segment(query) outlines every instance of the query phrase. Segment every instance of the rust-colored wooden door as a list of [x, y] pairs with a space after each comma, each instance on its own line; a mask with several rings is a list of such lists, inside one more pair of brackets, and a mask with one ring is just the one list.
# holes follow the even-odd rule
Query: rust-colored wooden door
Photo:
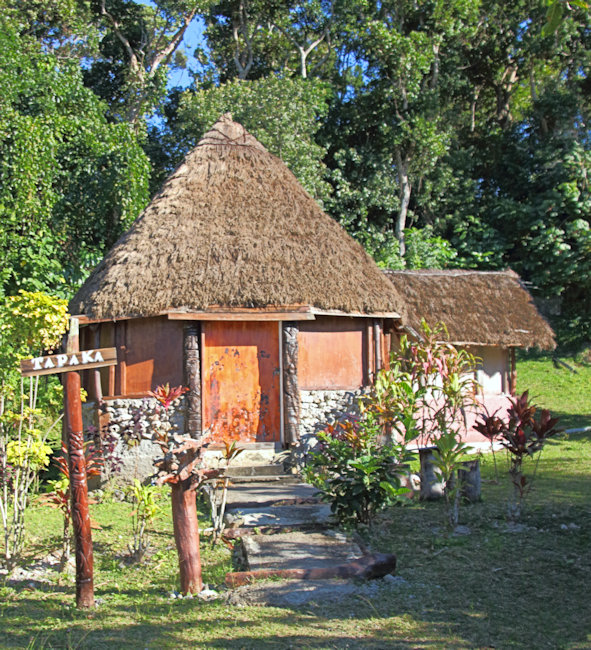
[[203, 426], [212, 430], [216, 441], [235, 440], [242, 442], [280, 442], [280, 394], [279, 333], [278, 322], [244, 322], [207, 321], [202, 323], [203, 345]]

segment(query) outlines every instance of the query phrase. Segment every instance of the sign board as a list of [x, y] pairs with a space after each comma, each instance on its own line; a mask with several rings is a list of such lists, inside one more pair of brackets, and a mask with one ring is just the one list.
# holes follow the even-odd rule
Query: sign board
[[117, 364], [116, 351], [116, 347], [106, 348], [65, 353], [24, 360], [20, 362], [21, 375], [25, 377], [32, 376], [53, 374], [73, 371], [78, 371]]

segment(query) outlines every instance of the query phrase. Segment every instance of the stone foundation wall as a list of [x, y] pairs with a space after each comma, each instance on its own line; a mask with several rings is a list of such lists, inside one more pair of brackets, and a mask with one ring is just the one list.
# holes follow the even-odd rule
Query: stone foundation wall
[[316, 434], [325, 428], [327, 424], [331, 424], [343, 419], [350, 415], [359, 415], [358, 399], [365, 393], [365, 388], [356, 390], [316, 390], [300, 391], [300, 444], [301, 450], [304, 455], [317, 443]]
[[[101, 476], [102, 480], [112, 479], [121, 483], [131, 483], [135, 477], [142, 481], [156, 472], [152, 461], [161, 455], [161, 449], [149, 439], [153, 430], [158, 428], [162, 421], [168, 418], [176, 432], [183, 433], [185, 416], [185, 397], [181, 398], [168, 408], [168, 414], [164, 415], [164, 410], [154, 398], [108, 400], [104, 402], [103, 410], [108, 416], [108, 424], [103, 432], [103, 444], [107, 447], [114, 445], [112, 454], [115, 460], [115, 465], [112, 469], [107, 464]], [[98, 416], [95, 402], [91, 402], [83, 405], [83, 416], [85, 431], [90, 432], [88, 436], [91, 440], [98, 429]]]

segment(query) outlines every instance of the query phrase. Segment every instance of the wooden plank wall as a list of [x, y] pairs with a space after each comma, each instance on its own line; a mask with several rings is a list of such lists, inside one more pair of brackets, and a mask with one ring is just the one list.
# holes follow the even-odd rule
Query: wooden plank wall
[[[143, 396], [161, 384], [168, 383], [172, 386], [182, 385], [183, 381], [183, 323], [179, 321], [171, 321], [164, 317], [150, 318], [101, 323], [99, 337], [100, 347], [117, 347], [118, 365], [101, 369], [100, 374], [102, 394], [105, 398], [121, 396]], [[85, 327], [83, 343], [86, 350], [96, 346], [96, 340], [90, 327]], [[90, 375], [84, 378], [84, 386], [88, 391], [93, 390]]]
[[310, 322], [299, 323], [298, 342], [298, 382], [300, 390], [325, 390], [356, 389], [368, 384], [369, 378], [369, 363], [373, 362], [373, 341], [371, 319], [326, 316]]

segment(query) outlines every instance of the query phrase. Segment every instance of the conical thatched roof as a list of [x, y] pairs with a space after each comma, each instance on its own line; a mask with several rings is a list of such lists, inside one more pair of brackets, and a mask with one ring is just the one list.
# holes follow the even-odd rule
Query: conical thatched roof
[[213, 306], [245, 308], [292, 305], [304, 305], [323, 310], [336, 310], [352, 313], [397, 312], [401, 302], [391, 284], [361, 247], [335, 221], [325, 214], [301, 186], [282, 161], [272, 155], [240, 125], [226, 115], [217, 122], [166, 181], [161, 191], [100, 263], [70, 303], [70, 311], [95, 320], [151, 316], [173, 310], [204, 311]]
[[529, 292], [523, 286], [517, 274], [511, 271], [489, 272], [462, 270], [420, 270], [398, 271], [389, 270], [385, 272], [397, 291], [404, 294], [405, 302], [401, 309], [402, 323], [419, 331], [422, 317], [432, 326], [442, 321], [447, 327], [452, 342], [459, 344], [490, 345], [525, 347], [537, 346], [544, 349], [553, 349], [555, 345], [552, 329], [538, 311]]

